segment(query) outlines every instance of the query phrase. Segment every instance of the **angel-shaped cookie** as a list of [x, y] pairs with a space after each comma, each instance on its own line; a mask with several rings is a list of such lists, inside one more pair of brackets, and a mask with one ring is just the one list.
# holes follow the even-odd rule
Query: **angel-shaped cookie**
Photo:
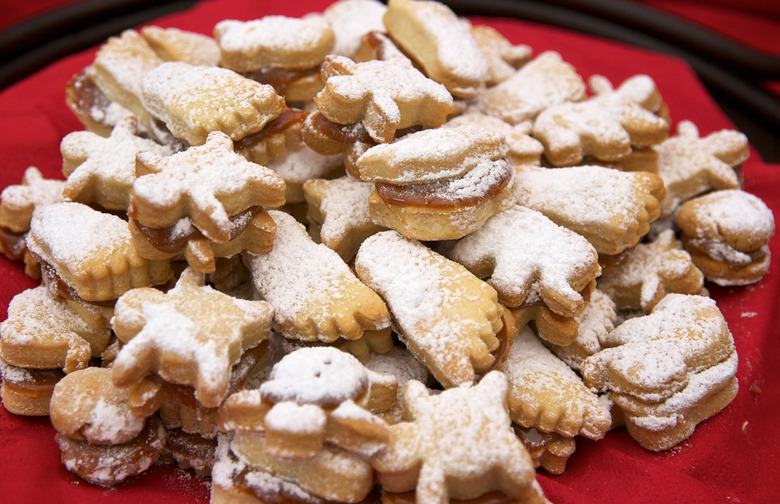
[[394, 231], [384, 231], [369, 237], [361, 246], [355, 260], [355, 269], [360, 279], [381, 295], [387, 304], [402, 338], [412, 352], [425, 363], [439, 382], [448, 387], [472, 383], [477, 373], [487, 370], [495, 362], [492, 353], [500, 344], [495, 334], [502, 328], [501, 310], [496, 291], [460, 265], [429, 249], [418, 241], [409, 239]]
[[485, 278], [498, 292], [500, 301], [509, 308], [514, 308], [526, 303], [530, 305], [541, 300], [556, 313], [565, 316], [572, 316], [581, 311], [585, 303], [581, 293], [601, 272], [596, 251], [586, 239], [570, 230], [559, 226], [539, 212], [517, 206], [492, 217], [478, 230], [460, 240], [449, 253], [450, 258], [462, 264], [480, 278]]
[[273, 309], [267, 302], [242, 300], [219, 292], [205, 285], [205, 276], [187, 268], [181, 275], [174, 288], [166, 293], [153, 289], [133, 289], [117, 300], [112, 326], [117, 336], [124, 344], [114, 362], [113, 371], [114, 380], [118, 385], [127, 387], [142, 383], [148, 374], [155, 374], [167, 382], [192, 387], [198, 401], [205, 407], [217, 407], [227, 395], [232, 369], [246, 351], [259, 345], [268, 338], [273, 320]]
[[329, 55], [323, 63], [321, 73], [326, 86], [314, 98], [318, 110], [331, 122], [343, 125], [361, 124], [375, 142], [384, 143], [392, 141], [397, 130], [413, 126], [436, 127], [444, 123], [448, 114], [452, 111], [452, 97], [443, 86], [426, 77], [408, 62], [401, 59], [383, 61], [377, 60], [358, 63], [344, 56]]
[[554, 432], [569, 437], [580, 435], [593, 439], [601, 439], [611, 426], [611, 415], [608, 407], [586, 387], [581, 378], [567, 365], [548, 350], [529, 328], [524, 328], [513, 341], [507, 360], [499, 369], [506, 373], [510, 383], [508, 401], [510, 415], [513, 421], [524, 427], [534, 427], [543, 432]]
[[391, 375], [381, 375], [366, 368], [353, 356], [333, 347], [303, 347], [286, 355], [274, 365], [268, 379], [259, 388], [239, 391], [228, 397], [219, 410], [220, 426], [229, 432], [265, 433], [265, 451], [275, 458], [303, 460], [319, 454], [325, 444], [334, 445], [349, 451], [369, 456], [382, 447], [389, 437], [386, 423], [368, 410], [369, 404], [376, 403], [379, 396], [388, 403], [381, 405], [382, 409], [389, 409], [395, 405], [397, 384]]
[[151, 140], [137, 136], [137, 121], [133, 116], [118, 122], [107, 139], [90, 131], [76, 131], [65, 136], [60, 145], [63, 162], [62, 172], [67, 178], [62, 194], [68, 200], [88, 204], [95, 203], [109, 210], [127, 210], [132, 194], [132, 187], [136, 177], [136, 154], [141, 151], [148, 151], [160, 157], [172, 154], [170, 147], [164, 147]]
[[[278, 175], [268, 168], [248, 161], [234, 151], [232, 142], [224, 133], [212, 132], [204, 144], [167, 157], [159, 157], [145, 151], [137, 155], [136, 173], [138, 177], [133, 184], [133, 195], [128, 213], [135, 243], [140, 252], [148, 257], [170, 257], [183, 252], [190, 265], [203, 272], [213, 272], [215, 256], [233, 255], [245, 249], [257, 252], [264, 252], [270, 249], [274, 234], [273, 223], [262, 206], [276, 207], [284, 203], [285, 183]], [[247, 232], [251, 234], [251, 239], [240, 237]]]
[[524, 502], [545, 502], [540, 490], [535, 484], [533, 463], [526, 449], [512, 429], [506, 403], [508, 384], [506, 376], [500, 371], [489, 372], [477, 385], [457, 387], [434, 395], [421, 383], [413, 380], [407, 383], [404, 390], [405, 415], [403, 421], [390, 427], [390, 440], [386, 448], [373, 457], [371, 463], [376, 468], [381, 486], [389, 492], [404, 492], [416, 489], [416, 500], [420, 503], [433, 503], [446, 502], [450, 499], [472, 499], [493, 491], [498, 491], [511, 498]]
[[514, 124], [533, 119], [543, 110], [552, 105], [569, 101], [580, 101], [586, 97], [586, 87], [584, 81], [573, 66], [563, 60], [558, 52], [545, 51], [520, 68], [510, 77], [480, 94], [476, 106], [483, 113], [500, 118], [510, 124]]
[[594, 389], [629, 395], [646, 402], [659, 402], [670, 397], [688, 384], [690, 375], [714, 366], [728, 359], [735, 351], [734, 341], [727, 324], [714, 300], [704, 296], [680, 294], [669, 294], [657, 304], [649, 315], [627, 320], [614, 329], [604, 341], [604, 349], [589, 357], [582, 364], [581, 371], [586, 384]]
[[671, 137], [652, 149], [658, 153], [658, 174], [663, 179], [667, 192], [661, 206], [661, 217], [666, 217], [672, 214], [680, 204], [695, 196], [712, 190], [735, 189], [741, 186], [739, 169], [749, 155], [747, 138], [743, 133], [733, 130], [720, 130], [701, 138], [698, 128], [693, 122], [685, 120], [678, 122], [677, 135]]
[[519, 170], [516, 188], [517, 201], [520, 205], [539, 211], [556, 223], [584, 236], [600, 254], [615, 255], [636, 244], [650, 230], [650, 224], [660, 216], [660, 202], [665, 194], [663, 180], [655, 174], [643, 172], [623, 172], [603, 167], [590, 165], [555, 169], [524, 167]]
[[624, 253], [625, 255], [614, 270], [600, 277], [597, 286], [614, 300], [618, 310], [629, 309], [640, 309], [647, 313], [668, 293], [702, 294], [704, 278], [701, 271], [696, 267], [691, 258], [676, 238], [672, 230], [665, 230], [651, 242], [638, 244]]
[[276, 223], [277, 229], [273, 249], [265, 254], [244, 253], [244, 261], [250, 271], [253, 284], [263, 298], [275, 307], [275, 320], [281, 334], [288, 338], [309, 341], [335, 342], [339, 338], [354, 340], [359, 338], [366, 332], [389, 328], [390, 315], [384, 302], [372, 289], [360, 282], [336, 252], [324, 245], [315, 243], [302, 225], [292, 215], [271, 209], [270, 214]]
[[534, 122], [533, 129], [533, 136], [542, 142], [545, 148], [545, 157], [552, 166], [571, 166], [579, 163], [586, 157], [590, 156], [602, 162], [617, 162], [629, 155], [635, 149], [646, 148], [662, 141], [668, 137], [669, 126], [667, 121], [620, 93], [602, 89], [600, 93], [586, 100], [575, 102], [560, 103], [549, 107], [540, 113]]

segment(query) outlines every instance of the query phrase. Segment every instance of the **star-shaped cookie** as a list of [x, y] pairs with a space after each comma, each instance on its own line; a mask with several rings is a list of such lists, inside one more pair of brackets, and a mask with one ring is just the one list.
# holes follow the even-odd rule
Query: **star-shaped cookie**
[[418, 503], [433, 503], [446, 502], [450, 499], [472, 499], [496, 490], [522, 502], [533, 493], [534, 469], [530, 455], [512, 429], [506, 403], [508, 384], [506, 376], [502, 372], [494, 371], [487, 374], [477, 385], [457, 387], [438, 394], [431, 394], [422, 383], [413, 380], [407, 383], [404, 392], [405, 416], [403, 421], [390, 427], [390, 439], [387, 448], [372, 458], [372, 464], [377, 471], [381, 485], [389, 492], [404, 492], [416, 489]]
[[166, 293], [150, 288], [134, 289], [123, 295], [117, 302], [112, 326], [118, 337], [124, 344], [114, 362], [113, 377], [118, 386], [131, 386], [142, 381], [147, 374], [154, 373], [170, 383], [194, 387], [197, 400], [205, 407], [217, 407], [227, 395], [233, 365], [237, 363], [244, 352], [262, 343], [269, 335], [273, 318], [273, 308], [265, 301], [250, 301], [231, 297], [205, 285], [205, 276], [187, 268], [181, 275], [174, 288]]
[[20, 185], [10, 185], [3, 189], [0, 199], [0, 226], [16, 233], [23, 233], [29, 230], [33, 212], [36, 207], [47, 204], [56, 203], [64, 201], [62, 194], [64, 184], [63, 180], [45, 179], [38, 168], [31, 166], [26, 169]]
[[108, 139], [90, 131], [76, 131], [65, 136], [59, 146], [63, 159], [62, 171], [67, 178], [62, 194], [69, 200], [87, 204], [96, 203], [109, 210], [126, 210], [130, 201], [133, 183], [135, 179], [136, 154], [141, 151], [149, 151], [160, 157], [171, 154], [170, 149], [162, 146], [151, 140], [137, 136], [137, 119], [129, 117], [116, 124]]
[[285, 184], [282, 178], [268, 168], [248, 161], [233, 150], [233, 143], [228, 136], [220, 132], [212, 132], [204, 144], [167, 157], [156, 157], [144, 152], [138, 154], [136, 172], [138, 177], [133, 185], [134, 193], [129, 214], [142, 225], [153, 228], [164, 228], [175, 225], [182, 217], [189, 217], [195, 226], [209, 239], [222, 243], [229, 241], [231, 226], [230, 217], [255, 206], [281, 206], [284, 202]]

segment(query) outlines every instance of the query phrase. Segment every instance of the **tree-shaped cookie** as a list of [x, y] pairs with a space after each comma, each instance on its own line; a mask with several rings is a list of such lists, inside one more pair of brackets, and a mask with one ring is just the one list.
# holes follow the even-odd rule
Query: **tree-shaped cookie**
[[598, 282], [599, 287], [614, 300], [618, 309], [641, 309], [647, 314], [667, 293], [698, 294], [702, 292], [704, 278], [701, 272], [694, 264], [689, 253], [683, 250], [681, 243], [676, 239], [672, 230], [667, 230], [658, 235], [653, 242], [639, 244], [625, 252], [626, 256], [613, 271], [601, 277]]
[[407, 61], [396, 59], [384, 61], [377, 60], [357, 63], [344, 56], [329, 55], [323, 62], [321, 74], [326, 86], [314, 99], [320, 112], [330, 121], [345, 125], [361, 123], [374, 141], [381, 143], [391, 142], [397, 130], [413, 126], [436, 127], [444, 123], [448, 114], [452, 112], [452, 97], [443, 86], [424, 76]]
[[682, 203], [693, 197], [711, 190], [730, 189], [739, 188], [741, 184], [738, 170], [749, 155], [747, 136], [735, 130], [722, 130], [714, 132], [704, 137], [700, 136], [697, 126], [692, 121], [680, 121], [676, 134], [653, 148], [658, 153], [658, 174], [662, 177], [668, 193], [662, 203], [661, 217], [669, 216]]
[[454, 499], [472, 499], [493, 491], [499, 491], [509, 497], [522, 502], [537, 502], [540, 492], [535, 487], [533, 463], [529, 454], [512, 429], [506, 405], [508, 383], [505, 374], [495, 371], [488, 373], [477, 385], [453, 388], [438, 394], [432, 394], [419, 382], [413, 380], [407, 383], [404, 393], [405, 414], [403, 421], [390, 427], [390, 438], [387, 448], [372, 458], [372, 465], [376, 468], [380, 482], [384, 489], [391, 492], [404, 492], [416, 489], [417, 503], [442, 503]]
[[204, 144], [167, 157], [158, 157], [145, 152], [139, 154], [136, 170], [138, 177], [133, 185], [134, 193], [129, 214], [142, 225], [153, 228], [166, 228], [175, 224], [183, 217], [189, 217], [194, 225], [210, 240], [223, 243], [230, 239], [232, 224], [229, 218], [255, 206], [279, 206], [284, 203], [285, 185], [281, 178], [268, 168], [249, 162], [233, 150], [233, 142], [224, 133], [212, 132]]
[[273, 308], [264, 301], [249, 301], [231, 297], [205, 285], [204, 276], [187, 268], [181, 275], [174, 288], [166, 293], [150, 288], [135, 289], [122, 296], [117, 302], [112, 326], [119, 339], [124, 343], [114, 362], [113, 377], [119, 386], [131, 386], [140, 382], [149, 374], [155, 374], [170, 383], [193, 387], [197, 398], [204, 407], [217, 407], [226, 396], [233, 367], [244, 352], [262, 343], [269, 335], [273, 317]]
[[526, 302], [531, 304], [540, 299], [555, 312], [564, 316], [572, 316], [579, 312], [585, 303], [581, 291], [601, 273], [597, 253], [591, 244], [581, 236], [556, 224], [539, 212], [521, 207], [516, 207], [491, 217], [479, 230], [460, 240], [450, 252], [449, 257], [465, 266], [480, 278], [485, 278], [498, 291], [501, 302], [511, 309]]
[[62, 171], [67, 178], [62, 194], [69, 200], [87, 204], [95, 203], [109, 210], [126, 210], [130, 201], [133, 183], [136, 178], [136, 154], [141, 151], [149, 151], [160, 157], [171, 154], [170, 149], [162, 146], [151, 140], [136, 135], [137, 119], [130, 117], [116, 124], [108, 139], [90, 131], [76, 131], [65, 136], [59, 146], [63, 159]]

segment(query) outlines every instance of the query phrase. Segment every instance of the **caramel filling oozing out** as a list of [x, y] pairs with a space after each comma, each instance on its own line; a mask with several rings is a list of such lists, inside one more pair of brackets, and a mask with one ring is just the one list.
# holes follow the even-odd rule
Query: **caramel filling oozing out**
[[413, 206], [446, 209], [480, 205], [492, 199], [510, 182], [513, 172], [512, 167], [507, 163], [503, 167], [498, 177], [483, 191], [467, 191], [464, 195], [451, 190], [452, 179], [423, 184], [412, 184], [398, 185], [380, 182], [375, 183], [377, 192], [384, 202], [390, 205], [403, 206]]
[[[180, 252], [189, 240], [202, 238], [203, 234], [193, 225], [181, 227], [177, 224], [164, 228], [155, 228], [144, 226], [134, 219], [135, 212], [134, 208], [131, 204], [128, 214], [133, 220], [134, 224], [148, 242], [157, 249], [163, 252], [173, 254]], [[250, 220], [261, 207], [257, 206], [246, 210], [240, 213], [230, 217], [231, 227], [229, 241], [238, 237], [245, 229]]]
[[271, 85], [279, 95], [285, 95], [287, 88], [299, 81], [320, 74], [320, 66], [304, 70], [292, 70], [269, 68], [265, 68], [252, 72], [242, 73], [243, 76], [263, 84]]
[[259, 142], [273, 135], [294, 127], [302, 127], [308, 113], [297, 109], [286, 108], [274, 119], [259, 131], [249, 135], [235, 142], [235, 148], [239, 151], [246, 149]]
[[54, 387], [66, 374], [60, 369], [31, 369], [25, 368], [26, 372], [26, 379], [15, 379], [10, 376], [4, 376], [3, 381], [6, 387], [16, 393], [35, 397], [51, 395]]
[[10, 260], [19, 261], [23, 259], [26, 249], [25, 237], [27, 233], [16, 233], [4, 227], [0, 226], [0, 252], [3, 252]]

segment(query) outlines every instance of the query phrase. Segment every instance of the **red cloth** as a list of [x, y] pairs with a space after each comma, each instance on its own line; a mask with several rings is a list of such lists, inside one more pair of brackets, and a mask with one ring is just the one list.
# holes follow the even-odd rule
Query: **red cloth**
[[[777, 473], [780, 432], [775, 424], [780, 410], [780, 345], [776, 325], [780, 283], [777, 258], [780, 253], [780, 234], [769, 243], [775, 254], [770, 272], [758, 285], [731, 289], [710, 287], [733, 332], [739, 354], [739, 395], [723, 412], [699, 425], [692, 437], [674, 449], [658, 454], [643, 450], [622, 430], [611, 432], [601, 441], [579, 440], [563, 476], [551, 476], [540, 470], [537, 476], [548, 498], [554, 503], [702, 503], [725, 502], [765, 504], [780, 502], [780, 493], [774, 480]], [[0, 407], [0, 494], [2, 502], [127, 502], [206, 503], [209, 499], [208, 482], [169, 466], [157, 466], [111, 491], [90, 485], [68, 472], [61, 464], [49, 420], [13, 416]], [[586, 78], [598, 72], [616, 83], [642, 72], [653, 76], [670, 108], [673, 120], [691, 119], [703, 134], [733, 126], [717, 107], [690, 69], [681, 61], [568, 32], [510, 20], [475, 18], [474, 23], [488, 23], [503, 32], [512, 42], [529, 44], [537, 55], [548, 48], [559, 52]], [[0, 93], [0, 187], [19, 183], [26, 166], [37, 165], [47, 177], [61, 177], [59, 143], [64, 134], [83, 128], [64, 105], [63, 87], [68, 78], [91, 62], [95, 51], [88, 51], [60, 61]], [[313, 11], [322, 11], [328, 2], [324, 0], [289, 2], [258, 2], [251, 0], [210, 0], [190, 11], [159, 20], [157, 24], [210, 33], [216, 22], [225, 18], [250, 19], [270, 14], [300, 15]], [[754, 152], [744, 166], [745, 189], [765, 200], [780, 223], [780, 166], [766, 165]], [[0, 257], [0, 320], [5, 319], [8, 302], [17, 293], [36, 284], [23, 274], [21, 266]]]

